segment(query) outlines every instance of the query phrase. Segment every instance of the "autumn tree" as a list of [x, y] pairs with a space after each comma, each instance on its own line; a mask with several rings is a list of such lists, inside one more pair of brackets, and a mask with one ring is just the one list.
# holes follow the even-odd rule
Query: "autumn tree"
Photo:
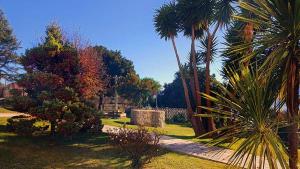
[[35, 101], [36, 105], [30, 109], [30, 113], [41, 118], [49, 121], [51, 125], [51, 134], [53, 135], [57, 132], [64, 132], [64, 135], [80, 130], [85, 126], [90, 126], [91, 119], [98, 119], [94, 122], [99, 124], [99, 118], [96, 118], [96, 111], [86, 104], [85, 103], [89, 97], [93, 96], [101, 87], [101, 82], [98, 73], [99, 66], [95, 51], [91, 48], [86, 48], [79, 50], [69, 41], [64, 38], [63, 37], [61, 28], [56, 24], [50, 24], [46, 30], [46, 36], [43, 42], [39, 44], [35, 47], [27, 50], [25, 54], [22, 58], [22, 64], [27, 72], [20, 81], [20, 84], [25, 88], [28, 95], [31, 98]]
[[102, 80], [103, 74], [100, 73], [102, 73], [101, 69], [103, 69], [102, 57], [98, 57], [98, 53], [97, 52], [94, 48], [90, 47], [86, 47], [86, 48], [79, 50], [79, 73], [78, 77], [79, 85], [79, 91], [82, 96], [87, 99], [89, 99], [95, 96], [104, 88], [104, 84]]

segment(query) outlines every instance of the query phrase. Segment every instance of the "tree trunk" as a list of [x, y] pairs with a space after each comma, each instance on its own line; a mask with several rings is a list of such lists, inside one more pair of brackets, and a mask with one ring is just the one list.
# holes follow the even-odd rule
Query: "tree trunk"
[[[212, 38], [213, 38], [209, 32], [208, 33], [208, 42], [207, 46], [206, 61], [206, 68], [205, 79], [206, 77], [205, 84], [205, 93], [208, 95], [210, 95], [210, 66], [211, 54], [212, 42]], [[213, 118], [209, 117], [208, 119], [207, 117], [208, 129], [209, 132], [212, 131], [216, 130], [216, 127]], [[211, 107], [211, 103], [209, 99], [206, 100], [207, 105], [205, 106], [210, 107]], [[209, 114], [212, 112], [208, 110], [207, 109], [207, 113]]]
[[50, 128], [51, 128], [50, 133], [51, 136], [55, 136], [55, 121], [51, 121], [50, 124], [51, 125]]
[[186, 102], [188, 115], [188, 119], [191, 121], [193, 129], [194, 129], [195, 135], [200, 135], [200, 131], [202, 129], [198, 126], [203, 124], [197, 124], [197, 122], [194, 116], [193, 110], [191, 105], [189, 93], [185, 77], [184, 76], [183, 70], [182, 67], [176, 45], [175, 41], [174, 36], [171, 36], [171, 38], [173, 46], [175, 53], [180, 74], [184, 91], [185, 100]]
[[[195, 94], [196, 108], [196, 112], [197, 114], [201, 114], [201, 103], [200, 88], [198, 76], [197, 65], [196, 59], [195, 42], [195, 31], [194, 24], [191, 29], [192, 33], [191, 53], [192, 57], [193, 74], [194, 78], [195, 90]], [[207, 132], [204, 129], [202, 119], [201, 117], [195, 117], [196, 119], [195, 121], [197, 122], [199, 126], [199, 130], [201, 130], [196, 133], [197, 136], [197, 133], [201, 134]]]
[[299, 104], [298, 100], [299, 94], [299, 75], [298, 62], [297, 58], [292, 57], [290, 61], [287, 80], [287, 107], [289, 118], [289, 124], [290, 122], [291, 126], [289, 126], [288, 140], [289, 146], [289, 164], [291, 169], [297, 169], [298, 151], [297, 153], [298, 148], [298, 144], [299, 140], [298, 135], [298, 124], [297, 120], [298, 116]]

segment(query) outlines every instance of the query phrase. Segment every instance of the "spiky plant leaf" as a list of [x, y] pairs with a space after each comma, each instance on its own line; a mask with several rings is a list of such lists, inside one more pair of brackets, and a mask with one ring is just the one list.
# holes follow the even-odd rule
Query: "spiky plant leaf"
[[262, 79], [255, 73], [253, 74], [249, 69], [245, 68], [241, 73], [236, 73], [228, 70], [229, 78], [228, 86], [225, 86], [220, 83], [214, 82], [218, 85], [219, 91], [214, 93], [214, 96], [202, 94], [204, 98], [212, 101], [216, 105], [214, 108], [202, 107], [202, 108], [211, 110], [212, 114], [200, 115], [204, 117], [223, 118], [234, 122], [225, 126], [203, 136], [207, 136], [217, 132], [217, 136], [210, 142], [210, 145], [217, 145], [227, 143], [231, 143], [227, 146], [231, 146], [237, 142], [241, 142], [235, 152], [230, 159], [229, 163], [232, 165], [241, 165], [249, 169], [254, 167], [262, 168], [266, 165], [268, 165], [272, 168], [288, 168], [288, 161], [286, 148], [282, 141], [278, 136], [278, 128], [282, 127], [287, 125], [287, 121], [279, 121], [279, 112], [283, 105], [282, 101], [275, 101], [278, 95], [278, 90], [280, 86], [277, 82], [276, 78], [267, 78]]

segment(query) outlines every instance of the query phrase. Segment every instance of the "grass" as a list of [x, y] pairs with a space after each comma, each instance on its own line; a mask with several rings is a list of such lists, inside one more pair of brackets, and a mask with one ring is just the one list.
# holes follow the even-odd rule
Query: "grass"
[[1, 107], [0, 108], [0, 113], [19, 113], [15, 111], [14, 111]]
[[[107, 144], [107, 137], [105, 134], [95, 135], [82, 134], [74, 137], [73, 140], [67, 140], [62, 138], [58, 138], [54, 140], [47, 136], [24, 137], [11, 133], [5, 131], [5, 126], [7, 118], [0, 118], [0, 168], [11, 169], [16, 168], [29, 169], [33, 168], [37, 169], [41, 168], [45, 169], [60, 168], [98, 168], [109, 169], [118, 168], [123, 169], [130, 168], [130, 162], [126, 155], [118, 149]], [[161, 150], [159, 156], [155, 157], [152, 162], [144, 166], [145, 169], [191, 169], [195, 168], [210, 169], [225, 168], [224, 164], [214, 162], [197, 158], [190, 156], [176, 153], [165, 150]]]
[[[190, 127], [184, 124], [165, 124], [167, 125], [163, 128], [159, 128], [147, 127], [151, 130], [156, 129], [161, 132], [165, 135], [175, 137], [177, 138], [191, 140], [198, 141], [200, 140], [195, 139], [193, 129]], [[117, 127], [122, 127], [125, 123], [128, 128], [133, 128], [134, 130], [138, 126], [129, 124], [130, 120], [130, 118], [114, 119], [110, 119], [104, 118], [106, 119], [102, 119], [102, 123], [106, 125], [116, 126]]]

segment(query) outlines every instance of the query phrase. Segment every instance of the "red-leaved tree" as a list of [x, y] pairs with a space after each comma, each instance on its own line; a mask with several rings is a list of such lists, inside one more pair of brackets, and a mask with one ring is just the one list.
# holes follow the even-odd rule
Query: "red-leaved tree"
[[87, 99], [91, 98], [95, 96], [102, 90], [104, 85], [103, 84], [101, 77], [102, 75], [100, 70], [103, 68], [103, 64], [102, 60], [98, 56], [97, 52], [94, 48], [90, 47], [85, 47], [87, 48], [81, 49], [79, 51], [79, 65], [80, 65], [78, 78], [79, 84], [79, 91], [82, 96], [83, 97]]

